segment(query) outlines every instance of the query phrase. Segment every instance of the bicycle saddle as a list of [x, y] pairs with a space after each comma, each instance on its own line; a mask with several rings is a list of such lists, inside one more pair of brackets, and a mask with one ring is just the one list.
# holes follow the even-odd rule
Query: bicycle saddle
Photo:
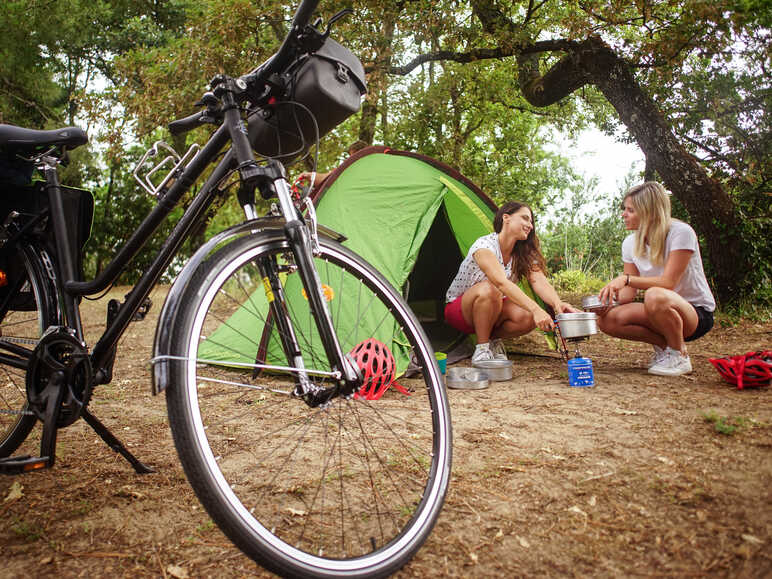
[[8, 147], [16, 149], [30, 149], [40, 147], [63, 146], [69, 149], [73, 149], [88, 142], [88, 137], [85, 131], [77, 127], [67, 127], [51, 130], [34, 130], [0, 123], [0, 147]]

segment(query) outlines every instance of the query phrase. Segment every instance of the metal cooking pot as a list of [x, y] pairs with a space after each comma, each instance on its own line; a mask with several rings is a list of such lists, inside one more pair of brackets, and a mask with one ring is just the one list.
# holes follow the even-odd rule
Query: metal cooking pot
[[448, 388], [455, 389], [470, 389], [475, 390], [484, 389], [489, 387], [489, 381], [486, 373], [475, 368], [463, 367], [451, 367], [447, 369], [446, 378], [446, 384]]
[[597, 316], [594, 312], [580, 312], [578, 313], [564, 313], [556, 315], [556, 321], [558, 325], [560, 333], [564, 339], [573, 339], [586, 337], [598, 333]]
[[513, 375], [513, 364], [511, 360], [496, 359], [490, 360], [479, 361], [473, 364], [474, 367], [484, 372], [487, 376], [488, 380], [493, 381], [504, 381], [511, 380]]

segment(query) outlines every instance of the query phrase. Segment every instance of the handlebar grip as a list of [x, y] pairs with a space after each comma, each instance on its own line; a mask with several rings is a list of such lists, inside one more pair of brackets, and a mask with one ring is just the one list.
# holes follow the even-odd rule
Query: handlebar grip
[[195, 128], [204, 124], [203, 118], [207, 111], [200, 111], [186, 117], [172, 121], [168, 125], [168, 129], [172, 135], [177, 135], [185, 133]]

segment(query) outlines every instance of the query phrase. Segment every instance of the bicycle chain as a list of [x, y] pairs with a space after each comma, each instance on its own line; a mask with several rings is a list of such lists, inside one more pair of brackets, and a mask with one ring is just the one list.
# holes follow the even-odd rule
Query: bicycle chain
[[4, 341], [8, 343], [12, 343], [30, 345], [35, 345], [40, 341], [36, 338], [27, 338], [4, 336], [0, 338], [0, 342]]
[[34, 412], [27, 410], [6, 410], [0, 409], [0, 414], [13, 415], [34, 415]]

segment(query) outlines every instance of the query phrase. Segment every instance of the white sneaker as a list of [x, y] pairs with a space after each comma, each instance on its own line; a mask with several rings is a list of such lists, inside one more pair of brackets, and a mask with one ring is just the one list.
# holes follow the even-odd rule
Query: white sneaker
[[482, 361], [494, 360], [496, 355], [491, 351], [489, 343], [482, 343], [476, 345], [472, 358], [472, 364]]
[[665, 357], [665, 350], [653, 344], [653, 349], [654, 351], [651, 357], [647, 366], [649, 369], [663, 361]]
[[502, 339], [494, 339], [489, 342], [490, 346], [490, 349], [493, 353], [495, 359], [500, 360], [506, 360], [508, 359], [505, 346]]
[[664, 352], [664, 359], [647, 370], [651, 374], [663, 376], [676, 376], [692, 372], [692, 366], [689, 357], [683, 355], [677, 351], [667, 347]]

